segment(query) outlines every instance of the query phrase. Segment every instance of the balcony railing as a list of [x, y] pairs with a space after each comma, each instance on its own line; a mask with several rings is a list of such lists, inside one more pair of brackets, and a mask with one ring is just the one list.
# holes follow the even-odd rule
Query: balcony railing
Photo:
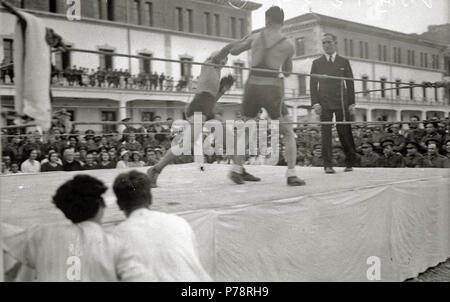
[[364, 103], [388, 104], [395, 105], [407, 105], [430, 106], [444, 106], [449, 104], [449, 101], [446, 99], [436, 100], [433, 98], [416, 98], [412, 99], [407, 97], [384, 98], [376, 96], [357, 96], [357, 102]]
[[[104, 86], [100, 87], [87, 85], [83, 86], [77, 85], [74, 86], [70, 85], [52, 84], [51, 87], [56, 88], [85, 89], [96, 89], [104, 91], [108, 90], [112, 92], [115, 92], [119, 90], [140, 91], [155, 92], [162, 93], [160, 92], [169, 93], [196, 93], [195, 85], [181, 88], [173, 87], [166, 87], [162, 90], [158, 88], [156, 89], [150, 89], [144, 86], [133, 86], [129, 87], [125, 86], [113, 87], [106, 87]], [[241, 96], [243, 93], [243, 88], [232, 87], [227, 93], [228, 95], [237, 96]], [[288, 97], [293, 98], [298, 96], [298, 89], [285, 88], [285, 96]], [[8, 87], [14, 86], [14, 84], [8, 83], [1, 83], [0, 81], [0, 85]]]
[[[447, 98], [436, 101], [434, 98], [421, 98], [411, 99], [408, 97], [386, 98], [382, 98], [377, 96], [368, 96], [356, 95], [356, 103], [367, 104], [378, 104], [401, 105], [406, 105], [429, 106], [450, 106], [450, 102]], [[311, 96], [308, 94], [297, 95], [297, 90], [292, 89], [286, 91], [285, 97], [292, 99], [304, 100], [309, 101]]]
[[[365, 96], [359, 95], [356, 99], [358, 103], [369, 104], [379, 104], [402, 105], [434, 106], [449, 106], [450, 104], [448, 99], [435, 100], [434, 98], [419, 98], [411, 99], [407, 97], [384, 98], [377, 96], [370, 96], [372, 95]], [[196, 93], [195, 85], [180, 88], [174, 87], [167, 87], [164, 89], [148, 89], [148, 87], [135, 85], [130, 87], [125, 86], [113, 87], [94, 87], [89, 85], [81, 86], [78, 85], [74, 86], [70, 85], [52, 84], [52, 87], [62, 89], [66, 88], [75, 89], [94, 89], [104, 91], [108, 90], [112, 93], [119, 91], [117, 90], [141, 91], [176, 94], [177, 93]], [[299, 95], [299, 89], [287, 88], [283, 90], [285, 98], [293, 99], [297, 98], [300, 100], [310, 99], [310, 95], [306, 94]], [[227, 95], [239, 97], [243, 94], [243, 88], [232, 87]], [[10, 83], [0, 83], [0, 85], [10, 87], [14, 85]]]

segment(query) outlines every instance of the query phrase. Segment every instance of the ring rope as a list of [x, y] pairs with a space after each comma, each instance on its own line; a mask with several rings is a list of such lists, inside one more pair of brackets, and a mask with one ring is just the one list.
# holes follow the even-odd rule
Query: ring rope
[[[329, 121], [323, 122], [317, 121], [300, 121], [294, 122], [279, 122], [279, 124], [302, 125], [381, 125], [388, 124], [386, 125], [397, 124], [410, 124], [413, 122], [407, 121]], [[71, 122], [72, 125], [110, 125], [108, 126], [121, 125], [129, 126], [136, 125], [144, 125], [142, 126], [150, 125], [167, 125], [172, 124], [166, 121], [156, 122], [125, 122], [105, 121], [100, 122]], [[35, 124], [28, 124], [23, 125], [12, 125], [1, 127], [1, 129], [12, 129], [21, 128], [36, 127]], [[66, 135], [75, 135], [70, 133], [65, 134]], [[424, 122], [418, 122], [415, 124], [419, 124]], [[226, 122], [222, 122], [222, 124], [226, 124]], [[193, 122], [188, 124], [194, 124]], [[204, 124], [203, 122], [198, 124]]]
[[[67, 51], [72, 52], [77, 52], [95, 54], [114, 56], [141, 59], [174, 63], [180, 63], [192, 65], [196, 65], [214, 67], [221, 68], [234, 69], [263, 72], [269, 72], [274, 73], [273, 70], [267, 69], [256, 68], [252, 68], [241, 66], [231, 66], [200, 62], [192, 61], [187, 62], [180, 60], [170, 59], [154, 57], [149, 57], [138, 55], [134, 55], [118, 53], [114, 53], [91, 50], [88, 50], [76, 48], [68, 48]], [[373, 80], [367, 79], [362, 79], [343, 77], [315, 74], [292, 72], [282, 72], [283, 74], [288, 75], [306, 76], [324, 79], [348, 80], [350, 81], [373, 82], [378, 83], [395, 84], [410, 85], [410, 83]], [[58, 49], [57, 51], [62, 51]], [[279, 73], [278, 71], [275, 73]]]
[[[147, 110], [154, 109], [185, 109], [187, 104], [183, 106], [163, 107], [162, 106], [156, 107], [128, 107], [122, 106], [118, 107], [108, 106], [88, 106], [60, 105], [54, 105], [53, 108], [58, 110], [63, 109], [131, 109], [149, 109]], [[230, 103], [222, 104], [218, 103], [215, 107], [228, 107], [242, 105], [239, 103]], [[5, 106], [6, 110], [9, 109], [7, 108], [9, 107]]]
[[[348, 121], [336, 122], [332, 121], [326, 122], [318, 122], [298, 121], [296, 122], [280, 122], [279, 124], [299, 125], [304, 128], [315, 128], [322, 125], [340, 125], [363, 126], [388, 126], [394, 124], [408, 125], [413, 124], [420, 124], [427, 121], [418, 122], [398, 121], [359, 121]], [[170, 123], [164, 122], [149, 122], [129, 123], [107, 122], [80, 122], [71, 124], [76, 125], [110, 125], [108, 126], [117, 125], [156, 125], [154, 124], [163, 125], [167, 125]], [[153, 134], [158, 134], [169, 135], [173, 133], [165, 131], [165, 132], [156, 133], [124, 132], [120, 133], [112, 132], [96, 132], [94, 136], [114, 135], [118, 134], [124, 136], [132, 134], [139, 136]], [[63, 133], [59, 134], [45, 133], [40, 135], [38, 136], [49, 137], [51, 136], [58, 137], [86, 136], [88, 134], [76, 133]], [[2, 134], [2, 137], [12, 138], [17, 137], [23, 138], [30, 137], [36, 137], [37, 134]], [[35, 126], [33, 125], [23, 125], [17, 126], [16, 125], [3, 127], [2, 129], [14, 129]], [[227, 123], [222, 122], [223, 126]], [[190, 125], [196, 124], [192, 122]], [[203, 123], [197, 123], [203, 125]]]

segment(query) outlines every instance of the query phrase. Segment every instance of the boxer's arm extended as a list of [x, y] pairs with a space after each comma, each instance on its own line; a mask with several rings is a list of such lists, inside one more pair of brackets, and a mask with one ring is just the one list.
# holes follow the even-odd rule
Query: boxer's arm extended
[[235, 55], [235, 56], [247, 50], [251, 49], [252, 39], [252, 35], [248, 35], [250, 36], [247, 36], [241, 40], [233, 42], [225, 46], [213, 60], [217, 62], [219, 62], [223, 59], [230, 54]]

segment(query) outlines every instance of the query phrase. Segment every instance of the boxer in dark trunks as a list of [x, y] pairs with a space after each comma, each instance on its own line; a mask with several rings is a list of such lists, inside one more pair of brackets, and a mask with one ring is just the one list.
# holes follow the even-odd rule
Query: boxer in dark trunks
[[[219, 99], [231, 88], [234, 83], [234, 78], [230, 75], [221, 79], [220, 80], [221, 68], [217, 67], [203, 65], [201, 71], [198, 83], [197, 92], [189, 105], [187, 106], [186, 113], [188, 120], [192, 125], [194, 121], [194, 113], [202, 113], [202, 123], [214, 119], [220, 119], [216, 116], [215, 107]], [[171, 148], [158, 163], [146, 172], [149, 177], [153, 188], [157, 188], [157, 180], [159, 175], [165, 167], [175, 160], [178, 154], [182, 154], [179, 149], [183, 142], [180, 138], [177, 144], [173, 144]], [[204, 62], [210, 64], [225, 65], [227, 62], [227, 55], [221, 56], [216, 51]], [[199, 133], [194, 132], [196, 127], [191, 126], [193, 143], [202, 136], [202, 127], [197, 127]], [[248, 181], [257, 181], [261, 180], [246, 173], [245, 176]]]
[[[283, 102], [283, 83], [280, 77], [280, 68], [287, 77], [292, 70], [292, 58], [294, 54], [294, 47], [290, 41], [282, 35], [281, 30], [284, 23], [284, 11], [276, 5], [266, 11], [266, 27], [261, 31], [250, 35], [239, 41], [229, 44], [220, 51], [218, 58], [229, 54], [238, 55], [245, 51], [251, 50], [252, 56], [252, 69], [263, 69], [268, 71], [252, 70], [245, 88], [242, 109], [244, 119], [255, 119], [262, 108], [265, 108], [271, 119], [280, 121], [280, 130], [283, 135], [286, 148], [286, 160], [288, 164], [287, 177], [287, 185], [292, 186], [302, 186], [306, 183], [297, 177], [295, 172], [296, 162], [296, 137], [291, 125], [285, 122], [290, 122], [287, 109]], [[240, 155], [235, 155], [233, 168], [230, 176], [231, 180], [237, 184], [245, 183], [243, 163], [246, 157]], [[245, 128], [238, 132], [238, 144], [245, 144]]]

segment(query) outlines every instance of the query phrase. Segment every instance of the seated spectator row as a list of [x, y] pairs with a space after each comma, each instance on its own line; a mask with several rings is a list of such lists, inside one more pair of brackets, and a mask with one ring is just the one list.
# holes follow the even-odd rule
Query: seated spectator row
[[[65, 134], [62, 126], [57, 123], [45, 137], [45, 142], [39, 133], [29, 133], [23, 141], [20, 135], [9, 137], [3, 137], [2, 174], [8, 174], [62, 171], [73, 171], [154, 166], [170, 147], [174, 134], [170, 124], [136, 128], [127, 126], [121, 135], [118, 131], [108, 134], [98, 135], [92, 130], [85, 131], [84, 135], [75, 130]], [[386, 127], [376, 126], [353, 127], [356, 147], [359, 154], [359, 167], [408, 167], [415, 168], [426, 167], [445, 168], [450, 167], [450, 124], [448, 119], [434, 119], [423, 123], [424, 128], [419, 127], [419, 118], [413, 117], [407, 130], [403, 130], [401, 125], [397, 124], [386, 125]], [[301, 126], [295, 130], [297, 134], [297, 165], [302, 166], [322, 166], [320, 128]], [[344, 166], [344, 154], [335, 130], [332, 137], [335, 143], [333, 150], [335, 166]], [[227, 156], [214, 155], [205, 157], [206, 163], [231, 163], [231, 157]], [[267, 155], [247, 156], [247, 164], [268, 164]], [[193, 162], [192, 156], [183, 156], [177, 159], [176, 164]], [[280, 156], [279, 165], [285, 165], [284, 156]], [[280, 154], [284, 154], [284, 146], [280, 144]], [[161, 117], [154, 117], [159, 121]]]
[[[440, 168], [449, 167], [450, 149], [450, 127], [448, 119], [432, 119], [423, 123], [424, 128], [419, 127], [419, 118], [414, 116], [411, 121], [407, 130], [403, 130], [401, 125], [395, 124], [386, 125], [386, 127], [376, 126], [353, 127], [353, 133], [357, 150], [360, 155], [360, 167], [433, 167]], [[303, 166], [323, 166], [321, 154], [321, 143], [320, 130], [315, 128], [301, 128], [297, 129], [298, 143], [298, 165]], [[333, 149], [333, 153], [336, 166], [345, 166], [344, 160], [345, 156], [335, 131], [332, 136], [335, 143]]]

